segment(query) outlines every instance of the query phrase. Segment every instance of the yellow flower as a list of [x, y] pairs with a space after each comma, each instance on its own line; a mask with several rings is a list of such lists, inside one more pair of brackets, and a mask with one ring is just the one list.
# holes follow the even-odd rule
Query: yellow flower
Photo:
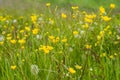
[[53, 36], [49, 36], [49, 39], [52, 40], [56, 37]]
[[25, 59], [22, 59], [22, 62], [25, 62]]
[[68, 71], [72, 74], [76, 73], [76, 71], [72, 68], [68, 68]]
[[82, 67], [83, 66], [75, 65], [76, 70], [77, 69], [81, 69]]
[[61, 16], [63, 18], [67, 18], [67, 15], [64, 13], [62, 13]]
[[54, 19], [53, 21], [50, 17], [49, 20], [49, 22], [52, 26], [54, 23]]
[[78, 17], [74, 14], [73, 13], [72, 18], [75, 18]]
[[58, 37], [56, 37], [56, 42], [58, 42], [60, 38]]
[[52, 50], [54, 48], [52, 46], [48, 46], [46, 47], [48, 50]]
[[105, 10], [103, 6], [102, 6], [99, 8], [100, 12], [101, 13], [103, 13], [101, 14], [105, 13]]
[[90, 15], [86, 14], [85, 17], [91, 19], [97, 18], [96, 17], [96, 15], [94, 14]]
[[102, 37], [99, 35], [97, 36], [97, 40], [101, 40]]
[[92, 46], [87, 44], [86, 46], [85, 44], [86, 49], [91, 49]]
[[114, 59], [114, 56], [112, 55], [109, 56], [110, 59]]
[[105, 29], [104, 27], [104, 31], [106, 31], [110, 28], [109, 24]]
[[53, 43], [57, 43], [58, 42], [60, 38], [58, 37], [57, 37], [51, 41], [53, 41]]
[[20, 39], [19, 41], [18, 39], [18, 43], [23, 44], [26, 42], [24, 39]]
[[101, 16], [101, 17], [105, 22], [106, 20], [106, 22], [111, 20], [111, 18], [107, 16]]
[[45, 54], [48, 54], [52, 49], [53, 51], [53, 47], [51, 46], [43, 46], [39, 48], [39, 50], [43, 50]]
[[20, 33], [24, 33], [24, 30], [20, 30]]
[[16, 40], [14, 39], [9, 41], [13, 44], [17, 43], [16, 42]]
[[9, 40], [13, 37], [9, 36], [5, 39]]
[[73, 34], [76, 35], [78, 34], [78, 31], [73, 31]]
[[100, 31], [100, 36], [103, 37], [105, 33], [104, 31]]
[[35, 14], [31, 16], [31, 19], [33, 23], [36, 23], [37, 19], [37, 14], [36, 16]]
[[47, 54], [50, 52], [48, 49], [44, 49], [44, 53]]
[[106, 57], [108, 55], [105, 53], [103, 53], [99, 56], [102, 57]]
[[11, 36], [11, 34], [7, 34], [7, 36]]
[[49, 7], [50, 7], [51, 3], [46, 3], [46, 6]]
[[61, 40], [63, 41], [61, 42], [67, 42], [67, 39], [65, 38]]
[[115, 4], [111, 3], [110, 6], [111, 9], [114, 9], [116, 7]]
[[11, 68], [13, 70], [17, 69], [16, 68], [16, 65], [12, 65]]
[[88, 18], [84, 18], [84, 21], [90, 23], [94, 22], [93, 21], [93, 20]]
[[111, 35], [112, 33], [113, 32], [109, 31], [108, 34]]
[[117, 56], [117, 53], [114, 53], [115, 56]]
[[14, 30], [14, 26], [11, 26], [11, 29]]
[[87, 29], [89, 28], [89, 27], [87, 23], [82, 26]]
[[0, 41], [0, 45], [3, 45], [5, 43], [2, 41]]
[[86, 11], [83, 11], [82, 14], [86, 15], [87, 14]]
[[37, 33], [38, 35], [39, 29], [35, 28], [34, 28], [32, 31], [32, 33], [36, 35]]
[[80, 7], [76, 6], [72, 6], [73, 11], [74, 10], [76, 10]]
[[26, 26], [25, 29], [26, 31], [30, 31], [30, 27], [28, 26]]
[[24, 46], [21, 46], [21, 49], [24, 49]]

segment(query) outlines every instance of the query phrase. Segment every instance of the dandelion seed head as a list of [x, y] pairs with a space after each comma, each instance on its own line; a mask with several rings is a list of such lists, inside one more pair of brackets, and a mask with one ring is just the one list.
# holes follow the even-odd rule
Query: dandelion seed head
[[31, 72], [33, 75], [37, 75], [39, 73], [39, 69], [37, 65], [33, 64], [32, 66], [31, 64]]

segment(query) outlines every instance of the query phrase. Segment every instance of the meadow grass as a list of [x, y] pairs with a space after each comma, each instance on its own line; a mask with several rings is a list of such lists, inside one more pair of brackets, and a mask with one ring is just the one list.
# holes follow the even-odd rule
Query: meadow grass
[[69, 6], [70, 11], [65, 8], [60, 8], [56, 6], [52, 6], [51, 3], [46, 3], [46, 5], [42, 5], [42, 11], [39, 13], [35, 13], [26, 15], [14, 16], [6, 12], [1, 12], [0, 17], [0, 64], [1, 62], [0, 69], [0, 80], [119, 80], [120, 78], [120, 51], [119, 47], [120, 47], [119, 43], [120, 39], [120, 27], [119, 29], [120, 23], [119, 16], [112, 15], [114, 11], [115, 4], [109, 4], [110, 7], [106, 10], [105, 8], [101, 6], [95, 11], [81, 11], [78, 6]]

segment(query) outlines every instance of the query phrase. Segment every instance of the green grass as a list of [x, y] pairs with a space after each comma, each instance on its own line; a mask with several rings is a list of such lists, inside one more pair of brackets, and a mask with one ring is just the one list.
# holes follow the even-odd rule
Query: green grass
[[[100, 7], [98, 6], [104, 6], [106, 9], [109, 8], [109, 4], [112, 3], [116, 4], [116, 8], [115, 13], [119, 13], [120, 10], [118, 9], [120, 9], [119, 6], [120, 5], [119, 0], [99, 0], [101, 1], [97, 0], [10, 0], [12, 1], [6, 0], [1, 0], [2, 2], [0, 4], [0, 10], [3, 10], [8, 11], [6, 12], [10, 14], [13, 15], [11, 14], [15, 15], [15, 14], [22, 15], [30, 13], [34, 12], [32, 13], [39, 13], [43, 11], [44, 11], [45, 3], [50, 2], [52, 6], [55, 6], [53, 7], [58, 6], [60, 8], [64, 8], [68, 10], [70, 10], [70, 9], [72, 5], [76, 5], [79, 6], [80, 11], [81, 10], [87, 10], [85, 11], [89, 10], [87, 11], [92, 10], [96, 10]], [[14, 14], [12, 13], [14, 12]]]
[[[80, 9], [76, 10], [71, 9], [72, 5], [79, 4], [76, 0], [73, 3], [70, 1], [64, 3], [70, 3], [67, 8], [60, 7], [56, 7], [55, 4], [61, 5], [62, 3], [57, 2], [54, 0], [50, 7], [45, 7], [45, 2], [36, 11], [37, 5], [32, 8], [32, 5], [25, 9], [26, 12], [19, 12], [25, 10], [12, 11], [16, 10], [19, 5], [15, 8], [13, 6], [12, 10], [6, 9], [7, 10], [2, 9], [0, 15], [0, 64], [1, 62], [0, 69], [0, 80], [119, 80], [120, 78], [120, 51], [120, 41], [119, 43], [120, 37], [120, 33], [119, 29], [120, 23], [120, 18], [119, 14], [116, 16], [113, 9], [107, 8], [106, 12], [100, 16], [100, 12], [98, 7], [95, 11], [91, 10], [87, 10], [86, 13]], [[112, 20], [105, 21], [102, 16], [108, 16]], [[85, 5], [89, 3], [86, 0]], [[90, 3], [95, 4], [95, 2], [92, 2]], [[37, 4], [34, 1], [33, 4]], [[71, 67], [74, 70], [70, 70]], [[103, 3], [99, 3], [100, 5]], [[63, 14], [63, 16], [60, 15]], [[78, 65], [78, 67], [75, 66]], [[30, 3], [31, 5], [31, 0]], [[108, 6], [111, 4], [107, 5]], [[93, 5], [88, 5], [91, 6]]]

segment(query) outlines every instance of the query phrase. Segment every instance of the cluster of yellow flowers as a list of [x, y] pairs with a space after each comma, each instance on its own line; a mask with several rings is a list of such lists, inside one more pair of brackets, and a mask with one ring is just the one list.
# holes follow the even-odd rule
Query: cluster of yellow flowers
[[100, 56], [102, 58], [106, 57], [110, 59], [113, 59], [119, 54], [115, 53], [110, 55], [104, 52], [105, 53], [101, 53]]
[[77, 6], [72, 6], [71, 8], [74, 10], [78, 10], [80, 8]]
[[109, 30], [110, 26], [109, 25], [106, 27], [101, 31], [100, 32], [98, 36], [97, 35], [97, 40], [98, 40], [96, 44], [95, 42], [95, 46], [97, 46], [97, 44], [99, 44], [101, 40], [105, 37], [105, 33], [109, 33], [107, 34], [110, 35], [113, 33]]
[[111, 18], [107, 16], [101, 16], [102, 20], [106, 21], [106, 22], [111, 20]]
[[93, 21], [96, 17], [96, 15], [94, 14], [86, 14], [84, 19], [85, 21], [85, 22], [90, 23], [94, 22]]
[[43, 50], [45, 54], [49, 54], [52, 49], [53, 51], [53, 47], [51, 46], [46, 46], [42, 45], [39, 49], [39, 50]]
[[55, 43], [59, 42], [60, 38], [59, 37], [49, 36], [49, 39], [54, 43]]
[[[75, 74], [76, 72], [76, 70], [74, 68], [70, 67], [69, 66], [68, 70], [71, 74]], [[82, 66], [76, 65], [75, 64], [75, 68], [79, 70], [82, 69]]]
[[[53, 34], [52, 31], [53, 28], [50, 28], [46, 26], [48, 22], [49, 26], [54, 26], [55, 22], [56, 21], [54, 20], [58, 18], [53, 18], [48, 17], [44, 25], [44, 23], [38, 25], [39, 17], [38, 15], [34, 14], [29, 17], [30, 19], [30, 23], [25, 23], [21, 25], [18, 25], [17, 20], [14, 21], [14, 23], [16, 22], [16, 24], [10, 25], [12, 26], [8, 27], [9, 26], [7, 22], [4, 22], [8, 19], [8, 15], [7, 17], [0, 16], [0, 21], [1, 21], [6, 24], [1, 28], [5, 28], [4, 29], [2, 33], [2, 34], [5, 38], [4, 40], [0, 40], [0, 45], [3, 45], [5, 41], [6, 43], [4, 44], [8, 44], [7, 43], [13, 46], [16, 44], [22, 48], [23, 49], [27, 47], [25, 46], [31, 44], [32, 39], [37, 41], [35, 36], [39, 35], [40, 34], [45, 36], [43, 36], [46, 40], [44, 41], [42, 41], [47, 43], [46, 45], [41, 45], [38, 49], [38, 45], [36, 51], [41, 51], [45, 54], [48, 54], [52, 52], [52, 50], [55, 50], [54, 45], [56, 45], [60, 43], [62, 47], [62, 44], [68, 45], [69, 41], [69, 36], [78, 36], [81, 31], [82, 33], [82, 29], [85, 29], [87, 35], [87, 29], [89, 33], [89, 30], [90, 26], [94, 26], [95, 22], [95, 19], [99, 18], [98, 21], [106, 23], [110, 21], [111, 21], [112, 18], [108, 16], [104, 7], [102, 5], [99, 9], [100, 15], [97, 15], [93, 13], [91, 14], [89, 14], [85, 12], [82, 13], [83, 17], [81, 17], [82, 19], [78, 19], [79, 22], [78, 23], [74, 22], [71, 24], [74, 24], [73, 27], [70, 27], [70, 31], [71, 31], [69, 35], [68, 35], [61, 32], [59, 36], [54, 36], [49, 34]], [[109, 25], [104, 28], [105, 25], [103, 23], [101, 30], [99, 31], [97, 36], [95, 36], [95, 37], [97, 41], [95, 44], [96, 47], [108, 33], [109, 37], [112, 33]], [[74, 74], [76, 73], [78, 69], [82, 69], [82, 66], [76, 65], [75, 64], [74, 68], [70, 67], [66, 69], [70, 72], [68, 73]], [[77, 6], [73, 6], [70, 8], [72, 8], [74, 14], [71, 16], [74, 18], [76, 18], [76, 16], [80, 13], [78, 9], [80, 8]], [[110, 59], [112, 59], [118, 54], [108, 55], [105, 52], [100, 54], [100, 57], [104, 57], [109, 56]], [[68, 17], [67, 13], [63, 12], [62, 12], [60, 16], [60, 19], [63, 19], [63, 21], [68, 19]], [[88, 43], [81, 47], [85, 47], [87, 49], [85, 50], [90, 50], [94, 48], [94, 46], [88, 42]], [[115, 8], [115, 4], [110, 4], [110, 8], [111, 10]], [[14, 70], [16, 69], [16, 65], [11, 65], [11, 69]], [[70, 47], [71, 45], [73, 46], [78, 45], [76, 44], [80, 42], [79, 41], [75, 44], [71, 44], [75, 41], [71, 41]], [[51, 6], [51, 3], [46, 3], [46, 6], [47, 8]], [[56, 26], [59, 26], [59, 24], [56, 24], [54, 29], [60, 31], [58, 27], [57, 29]], [[61, 25], [64, 25], [64, 23], [61, 23], [59, 28], [63, 28]], [[42, 32], [40, 33], [41, 27], [43, 30], [43, 34]], [[39, 41], [38, 42], [38, 44], [41, 44]], [[80, 23], [81, 20], [84, 21]], [[15, 27], [16, 25], [18, 26], [17, 28]], [[48, 28], [44, 28], [44, 26], [47, 27]], [[75, 13], [79, 12], [76, 15]], [[67, 26], [70, 24], [71, 26], [70, 22]], [[81, 27], [79, 27], [80, 26], [78, 25], [83, 26]], [[49, 32], [51, 29], [51, 33]], [[75, 11], [77, 12], [74, 13], [74, 11]], [[54, 44], [52, 43], [56, 43], [57, 44]], [[22, 19], [22, 18], [23, 17], [19, 18]], [[72, 18], [71, 23], [73, 19]], [[80, 28], [78, 30], [78, 27]], [[54, 34], [57, 35], [57, 34], [58, 33]], [[45, 41], [48, 41], [48, 44], [47, 42]], [[6, 30], [9, 29], [8, 31]], [[31, 42], [26, 42], [29, 41]], [[77, 25], [77, 29], [76, 28]], [[50, 44], [49, 43], [50, 40]], [[12, 19], [11, 20], [12, 22]], [[67, 22], [66, 23], [67, 25]], [[67, 28], [68, 30], [68, 27]], [[71, 34], [73, 35], [70, 35]], [[47, 36], [47, 39], [46, 38]], [[119, 39], [120, 41], [120, 38]], [[34, 42], [35, 44], [35, 41]], [[36, 48], [36, 45], [35, 46]], [[62, 54], [62, 51], [61, 52]], [[52, 44], [52, 46], [51, 45]]]
[[[106, 14], [105, 8], [102, 6], [100, 8], [99, 7], [100, 13], [102, 20], [106, 22], [111, 20], [111, 17], [108, 17]], [[113, 9], [115, 8], [115, 4], [110, 4], [110, 8]]]

